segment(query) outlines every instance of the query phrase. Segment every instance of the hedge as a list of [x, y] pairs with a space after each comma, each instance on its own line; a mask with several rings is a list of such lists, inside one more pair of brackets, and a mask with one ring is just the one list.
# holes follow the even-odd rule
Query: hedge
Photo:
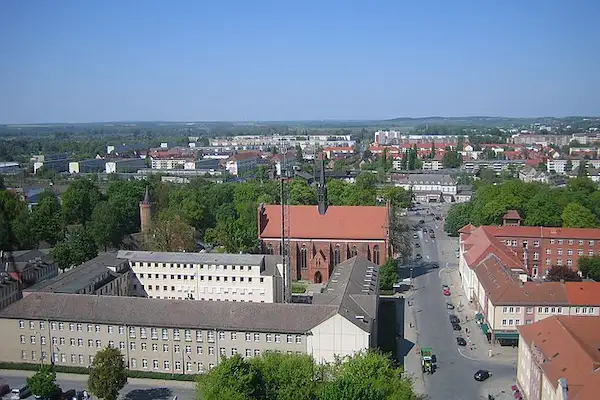
[[[165, 380], [186, 381], [195, 381], [199, 375], [191, 374], [173, 374], [149, 371], [145, 371], [129, 370], [126, 375], [130, 378], [153, 379]], [[27, 363], [20, 363], [0, 362], [0, 369], [11, 370], [36, 371], [39, 369], [39, 364]], [[89, 371], [87, 367], [75, 367], [71, 366], [55, 365], [55, 372], [60, 373], [74, 374], [87, 375]]]

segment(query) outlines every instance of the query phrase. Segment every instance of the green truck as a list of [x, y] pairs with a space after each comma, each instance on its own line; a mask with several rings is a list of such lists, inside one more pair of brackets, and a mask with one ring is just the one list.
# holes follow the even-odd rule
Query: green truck
[[435, 368], [434, 361], [434, 357], [433, 350], [430, 348], [424, 347], [426, 348], [421, 348], [421, 355], [422, 369], [424, 373], [429, 373], [429, 374], [433, 373]]

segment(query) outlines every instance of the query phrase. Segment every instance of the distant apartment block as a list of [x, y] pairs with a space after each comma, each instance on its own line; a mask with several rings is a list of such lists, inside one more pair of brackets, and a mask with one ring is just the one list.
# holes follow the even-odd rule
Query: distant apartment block
[[513, 170], [518, 171], [522, 168], [527, 164], [527, 160], [470, 160], [463, 162], [461, 167], [465, 172], [470, 173], [476, 173], [481, 170], [484, 169], [490, 170], [498, 174], [504, 171]]
[[15, 162], [0, 162], [0, 174], [9, 175], [17, 173], [22, 170], [21, 169], [19, 163]]
[[435, 171], [444, 169], [443, 166], [443, 162], [440, 160], [428, 160], [426, 159], [422, 161], [422, 169], [425, 170], [430, 170]]
[[227, 159], [225, 167], [229, 174], [236, 176], [254, 169], [258, 166], [261, 161], [261, 157], [257, 153], [253, 152], [241, 152], [243, 153], [238, 153], [231, 156]]
[[67, 172], [69, 167], [69, 157], [67, 153], [58, 153], [56, 154], [36, 155], [31, 158], [33, 165], [33, 172], [36, 173], [39, 169], [43, 167], [48, 170], [54, 171], [58, 173]]
[[397, 131], [383, 131], [381, 130], [374, 133], [374, 143], [380, 145], [393, 144], [397, 144], [399, 140], [402, 136], [401, 132]]
[[123, 158], [119, 159], [106, 160], [106, 166], [105, 171], [107, 174], [116, 173], [132, 173], [136, 171], [145, 167], [145, 160], [141, 158]]
[[79, 161], [69, 162], [69, 173], [73, 174], [82, 173], [96, 173], [105, 172], [106, 168], [106, 160], [99, 158], [94, 158], [96, 159], [91, 159]]
[[248, 135], [246, 136], [237, 136], [230, 138], [218, 138], [210, 140], [210, 147], [220, 147], [229, 150], [265, 150], [271, 147], [279, 147], [284, 146], [290, 149], [300, 146], [303, 150], [307, 148], [312, 149], [330, 147], [353, 147], [355, 142], [350, 135], [286, 135], [256, 136]]
[[134, 275], [132, 282], [132, 295], [153, 298], [219, 301], [260, 302], [272, 303], [283, 301], [282, 264], [277, 256], [264, 255], [205, 253], [152, 252], [134, 251], [119, 251], [118, 258], [127, 261]]

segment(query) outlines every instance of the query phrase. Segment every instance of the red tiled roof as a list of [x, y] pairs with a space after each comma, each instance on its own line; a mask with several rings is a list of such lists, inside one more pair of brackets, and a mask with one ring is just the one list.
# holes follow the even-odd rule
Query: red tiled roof
[[600, 389], [600, 370], [598, 369], [600, 361], [600, 352], [597, 347], [600, 342], [600, 318], [572, 316], [553, 316], [529, 325], [519, 326], [518, 328], [522, 342], [527, 344], [532, 354], [534, 348], [540, 352], [543, 358], [540, 366], [548, 381], [556, 390], [559, 378], [565, 378], [568, 388], [569, 400], [597, 400]]
[[596, 306], [600, 304], [600, 282], [566, 282], [565, 284], [568, 298], [571, 305], [580, 306]]
[[327, 147], [322, 150], [324, 151], [328, 151], [339, 152], [337, 151], [344, 152], [352, 152], [355, 150], [351, 147]]
[[[387, 239], [386, 233], [388, 216], [387, 207], [369, 206], [329, 206], [325, 215], [319, 215], [317, 205], [306, 206], [302, 205], [289, 206], [290, 222], [290, 237], [297, 239], [328, 239], [351, 240], [383, 240]], [[276, 238], [281, 237], [281, 205], [263, 205], [266, 222], [259, 232], [259, 238]]]
[[495, 254], [504, 264], [514, 268], [524, 268], [521, 260], [516, 253], [506, 246], [493, 236], [488, 234], [483, 228], [486, 227], [481, 227], [472, 231], [470, 235], [463, 241], [464, 245], [469, 247], [469, 249], [465, 255], [465, 260], [469, 266], [475, 266], [491, 253]]
[[[495, 306], [502, 305], [531, 305], [535, 306], [542, 305], [569, 305], [568, 297], [566, 292], [565, 285], [559, 282], [523, 282], [515, 275], [519, 272], [525, 274], [524, 270], [507, 266], [494, 253], [488, 255], [480, 262], [473, 269], [481, 285], [487, 293], [489, 298]], [[513, 273], [511, 269], [517, 270]]]
[[508, 211], [503, 217], [503, 219], [516, 220], [521, 220], [521, 217], [517, 211], [513, 209], [514, 210], [508, 210]]

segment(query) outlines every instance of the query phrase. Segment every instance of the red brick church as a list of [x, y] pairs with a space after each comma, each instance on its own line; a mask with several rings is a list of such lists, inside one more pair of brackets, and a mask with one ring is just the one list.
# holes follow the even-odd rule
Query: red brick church
[[[361, 256], [379, 265], [383, 264], [392, 253], [389, 224], [390, 218], [390, 206], [328, 206], [323, 173], [318, 186], [318, 205], [314, 206], [293, 205], [289, 206], [290, 234], [290, 267], [292, 279], [299, 279], [320, 283], [328, 281], [334, 266], [356, 255]], [[281, 242], [282, 230], [280, 205], [268, 205], [260, 204], [258, 211], [258, 236], [263, 254], [281, 254]]]

